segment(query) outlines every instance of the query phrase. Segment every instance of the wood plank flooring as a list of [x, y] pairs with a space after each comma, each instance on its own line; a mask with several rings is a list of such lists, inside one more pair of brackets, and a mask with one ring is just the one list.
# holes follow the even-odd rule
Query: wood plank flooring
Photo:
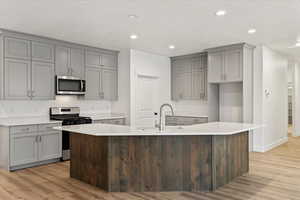
[[187, 192], [164, 192], [156, 193], [152, 192], [146, 193], [107, 193], [96, 188], [69, 178], [69, 163], [67, 162], [48, 165], [12, 172], [7, 172], [0, 169], [0, 200], [12, 200], [16, 199], [37, 200], [41, 199], [90, 200], [98, 199], [103, 200], [197, 200], [229, 200], [227, 199], [238, 200], [258, 199], [265, 200], [300, 200], [300, 137], [298, 138], [290, 138], [289, 142], [267, 153], [250, 153], [250, 173], [236, 179], [229, 184], [219, 189], [213, 193]]

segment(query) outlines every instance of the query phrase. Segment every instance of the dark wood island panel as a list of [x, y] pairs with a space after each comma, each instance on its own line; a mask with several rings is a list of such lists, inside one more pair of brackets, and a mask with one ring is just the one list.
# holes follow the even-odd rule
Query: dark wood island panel
[[111, 192], [132, 192], [155, 191], [211, 191], [229, 182], [229, 181], [242, 174], [248, 172], [248, 147], [248, 134], [244, 133], [228, 136], [94, 136], [83, 134], [71, 133], [71, 166], [70, 173], [71, 177]]

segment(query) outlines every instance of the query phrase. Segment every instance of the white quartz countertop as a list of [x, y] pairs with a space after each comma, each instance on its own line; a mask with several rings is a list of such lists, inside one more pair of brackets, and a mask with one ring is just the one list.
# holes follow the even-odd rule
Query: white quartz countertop
[[99, 120], [112, 119], [116, 119], [125, 118], [125, 115], [124, 114], [114, 113], [84, 113], [80, 114], [81, 116], [90, 117], [91, 117], [92, 120]]
[[153, 136], [188, 135], [231, 135], [255, 129], [260, 127], [259, 125], [240, 123], [215, 122], [209, 122], [211, 123], [206, 123], [202, 124], [187, 126], [167, 126], [165, 131], [161, 132], [157, 129], [152, 128], [146, 129], [140, 129], [130, 126], [115, 125], [103, 124], [88, 124], [67, 126], [59, 127], [55, 127], [54, 129], [72, 132], [77, 133], [85, 134], [93, 136]]
[[60, 125], [61, 121], [50, 120], [49, 117], [44, 116], [44, 117], [35, 116], [33, 117], [27, 116], [29, 117], [14, 117], [4, 118], [0, 118], [0, 126], [14, 126], [29, 125], [44, 124], [59, 123]]

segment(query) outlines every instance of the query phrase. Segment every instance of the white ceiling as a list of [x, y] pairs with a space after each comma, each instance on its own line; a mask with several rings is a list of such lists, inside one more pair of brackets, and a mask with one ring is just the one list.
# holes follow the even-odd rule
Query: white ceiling
[[[294, 0], [0, 0], [0, 27], [49, 37], [111, 49], [134, 48], [164, 55], [177, 55], [200, 51], [206, 48], [210, 47], [241, 42], [247, 42], [251, 44], [265, 44], [273, 48], [295, 56], [300, 56], [300, 48], [288, 49], [288, 47], [294, 45], [300, 36], [300, 0]], [[216, 17], [215, 12], [220, 9], [225, 9], [228, 14], [223, 17]], [[249, 28], [256, 28], [258, 33], [251, 35], [247, 33]], [[135, 33], [140, 37], [136, 40], [130, 40], [128, 35]], [[140, 17], [133, 20], [128, 18], [128, 14], [134, 14]], [[171, 44], [177, 46], [173, 51], [167, 47]]]

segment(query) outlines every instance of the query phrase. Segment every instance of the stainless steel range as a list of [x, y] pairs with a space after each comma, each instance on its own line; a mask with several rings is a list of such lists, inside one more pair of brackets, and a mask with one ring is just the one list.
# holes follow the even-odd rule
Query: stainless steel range
[[[89, 117], [84, 117], [80, 116], [80, 108], [78, 107], [51, 107], [50, 110], [50, 119], [53, 120], [62, 121], [62, 126], [70, 125], [87, 124], [92, 123], [92, 119]], [[70, 158], [70, 148], [69, 133], [64, 131], [62, 133], [62, 160], [69, 160]]]

